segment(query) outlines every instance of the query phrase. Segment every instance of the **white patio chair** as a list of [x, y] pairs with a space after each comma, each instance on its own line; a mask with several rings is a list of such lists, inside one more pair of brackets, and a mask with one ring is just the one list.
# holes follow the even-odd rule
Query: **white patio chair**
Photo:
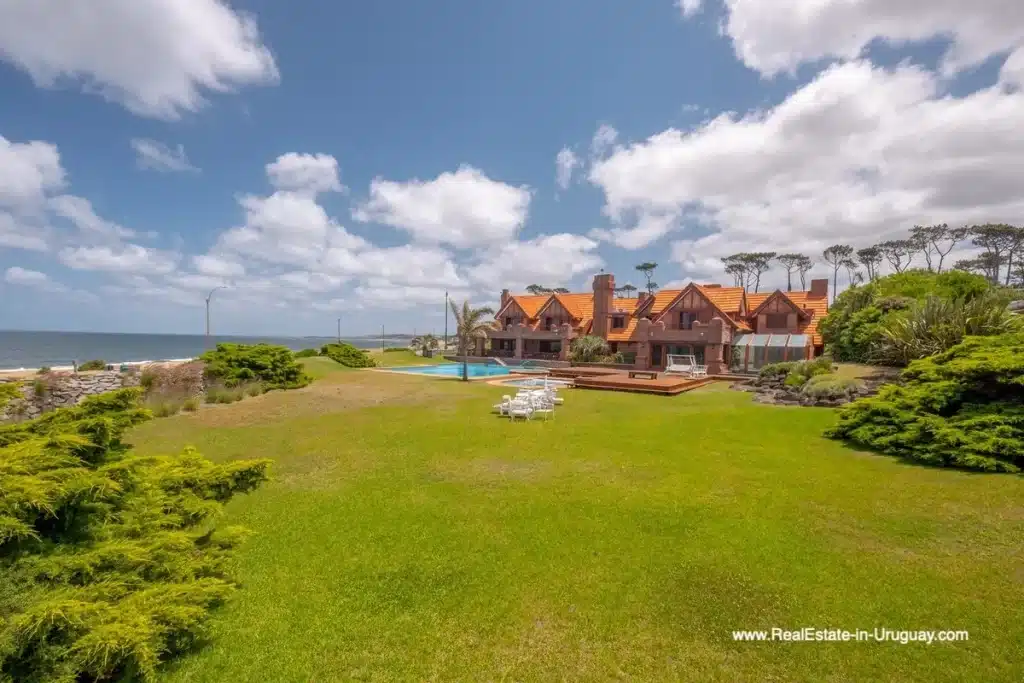
[[708, 378], [707, 365], [695, 365], [691, 374], [692, 377], [697, 378]]
[[503, 395], [500, 403], [493, 406], [494, 409], [501, 415], [507, 415], [507, 411], [513, 398], [509, 395]]
[[531, 399], [530, 406], [534, 415], [539, 415], [546, 419], [550, 419], [554, 417], [554, 404], [545, 399], [544, 397], [536, 396]]
[[534, 410], [529, 401], [514, 400], [509, 403], [508, 414], [513, 422], [517, 417], [521, 417], [524, 419], [532, 419]]

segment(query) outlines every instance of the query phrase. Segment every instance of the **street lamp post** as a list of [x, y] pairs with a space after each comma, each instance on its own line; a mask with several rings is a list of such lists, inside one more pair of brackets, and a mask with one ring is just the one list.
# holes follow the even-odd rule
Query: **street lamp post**
[[337, 334], [338, 344], [341, 344], [341, 320], [340, 316], [337, 320], [337, 324], [338, 328]]
[[444, 344], [444, 348], [446, 354], [448, 350], [448, 320], [449, 302], [449, 298], [447, 290], [445, 292], [445, 303], [444, 307], [445, 311], [445, 321]]
[[211, 290], [205, 300], [206, 302], [206, 317], [205, 340], [205, 347], [209, 349], [210, 325], [210, 305], [212, 297], [215, 291], [227, 288], [224, 286], [218, 286]]

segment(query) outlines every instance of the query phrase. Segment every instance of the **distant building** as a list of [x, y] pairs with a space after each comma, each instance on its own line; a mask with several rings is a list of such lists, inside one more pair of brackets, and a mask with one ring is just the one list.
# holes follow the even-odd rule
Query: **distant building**
[[741, 287], [691, 284], [681, 289], [661, 290], [653, 295], [642, 293], [634, 299], [615, 296], [615, 279], [610, 273], [595, 276], [591, 293], [515, 295], [503, 289], [494, 326], [477, 344], [476, 355], [524, 359], [567, 360], [572, 339], [591, 334], [607, 340], [613, 353], [622, 353], [625, 360], [639, 369], [664, 369], [669, 355], [692, 355], [713, 374], [757, 369], [765, 363], [809, 358], [822, 354], [823, 346], [817, 326], [828, 310], [828, 279], [812, 279], [809, 291], [749, 293]]

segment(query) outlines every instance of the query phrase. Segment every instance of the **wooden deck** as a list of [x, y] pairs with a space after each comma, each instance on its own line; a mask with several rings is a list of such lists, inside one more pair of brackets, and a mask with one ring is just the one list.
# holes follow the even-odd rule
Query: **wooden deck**
[[628, 371], [602, 368], [569, 368], [567, 369], [552, 369], [550, 374], [551, 378], [566, 379], [573, 379], [575, 387], [579, 388], [620, 391], [665, 395], [676, 395], [710, 384], [715, 378], [707, 378], [695, 379], [678, 375], [667, 375], [661, 372], [656, 379], [645, 379], [629, 378]]

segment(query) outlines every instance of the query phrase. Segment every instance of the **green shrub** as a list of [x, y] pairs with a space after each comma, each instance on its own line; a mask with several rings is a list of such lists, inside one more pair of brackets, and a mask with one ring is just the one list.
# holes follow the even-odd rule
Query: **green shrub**
[[948, 301], [958, 300], [966, 302], [985, 296], [994, 289], [984, 277], [960, 271], [949, 271], [939, 274], [921, 270], [912, 270], [883, 277], [865, 285], [850, 288], [840, 294], [819, 326], [824, 341], [835, 360], [844, 362], [877, 363], [888, 363], [886, 354], [878, 355], [877, 350], [883, 339], [883, 329], [928, 298], [933, 297]]
[[312, 348], [308, 348], [298, 351], [294, 352], [294, 358], [298, 359], [311, 357], [315, 357], [320, 355], [320, 350]]
[[43, 379], [37, 379], [32, 382], [33, 395], [34, 399], [41, 400], [45, 398], [49, 390], [49, 386]]
[[785, 378], [784, 385], [788, 387], [802, 387], [809, 379], [803, 375], [804, 374], [791, 372]]
[[2, 412], [11, 401], [23, 398], [17, 382], [5, 382], [0, 384], [0, 412]]
[[1024, 332], [985, 337], [970, 337], [943, 353], [913, 362], [902, 374], [902, 383], [884, 387], [878, 395], [853, 402], [840, 411], [840, 422], [825, 435], [891, 455], [902, 457], [933, 465], [988, 471], [1021, 472], [1024, 464]]
[[155, 680], [159, 664], [203, 642], [208, 614], [238, 588], [229, 571], [233, 550], [245, 535], [243, 529], [214, 527], [223, 507], [236, 494], [251, 491], [265, 481], [268, 461], [235, 461], [216, 465], [189, 448], [177, 456], [136, 456], [122, 439], [127, 429], [151, 417], [139, 404], [143, 390], [134, 388], [86, 398], [79, 406], [59, 409], [34, 420], [0, 428], [0, 553], [0, 681], [67, 681]]
[[51, 373], [52, 371], [51, 367], [47, 366], [43, 366], [38, 369], [36, 374], [41, 375], [43, 375]]
[[410, 350], [405, 347], [386, 347], [384, 350], [385, 353], [394, 352], [405, 352]]
[[759, 377], [763, 379], [779, 378], [788, 375], [792, 370], [797, 362], [779, 362], [763, 365], [759, 372]]
[[181, 399], [163, 398], [146, 403], [155, 417], [159, 418], [168, 417], [178, 414], [182, 410], [184, 403]]
[[260, 382], [268, 389], [291, 389], [307, 385], [312, 379], [303, 372], [302, 368], [295, 360], [293, 352], [286, 347], [266, 344], [247, 345], [228, 343], [221, 343], [214, 349], [203, 354], [200, 358], [205, 364], [205, 373], [207, 378], [229, 387], [252, 382]]
[[157, 373], [149, 369], [145, 369], [140, 376], [139, 384], [147, 393], [153, 389], [157, 381]]
[[892, 316], [879, 325], [880, 336], [870, 354], [871, 361], [883, 365], [904, 366], [912, 361], [947, 350], [959, 343], [967, 336], [989, 336], [1008, 332], [1020, 326], [1020, 319], [1007, 309], [1008, 300], [1002, 293], [988, 292], [970, 299], [947, 299], [930, 295], [923, 302], [914, 302], [906, 312], [898, 316]]
[[588, 335], [572, 340], [569, 353], [570, 359], [574, 362], [580, 363], [601, 362], [615, 362], [614, 359], [608, 361], [609, 355], [609, 347], [607, 343], [602, 337]]
[[266, 392], [262, 384], [255, 383], [245, 387], [245, 393], [252, 397], [258, 396]]
[[88, 371], [105, 370], [107, 365], [106, 361], [99, 359], [93, 359], [85, 362], [78, 366], [78, 371]]
[[819, 374], [811, 377], [805, 381], [801, 390], [801, 394], [810, 398], [835, 400], [852, 398], [857, 395], [858, 391], [862, 386], [861, 382], [852, 378], [839, 377], [832, 375]]
[[762, 367], [759, 373], [759, 379], [775, 380], [784, 377], [786, 386], [800, 386], [808, 379], [817, 375], [833, 373], [831, 357], [824, 356], [812, 360], [802, 361], [791, 361], [768, 364]]
[[182, 404], [182, 410], [188, 412], [195, 412], [199, 410], [200, 406], [200, 402], [199, 398], [194, 396], [186, 399]]
[[356, 368], [376, 367], [376, 363], [365, 351], [347, 343], [333, 343], [322, 346], [321, 354], [347, 367]]

